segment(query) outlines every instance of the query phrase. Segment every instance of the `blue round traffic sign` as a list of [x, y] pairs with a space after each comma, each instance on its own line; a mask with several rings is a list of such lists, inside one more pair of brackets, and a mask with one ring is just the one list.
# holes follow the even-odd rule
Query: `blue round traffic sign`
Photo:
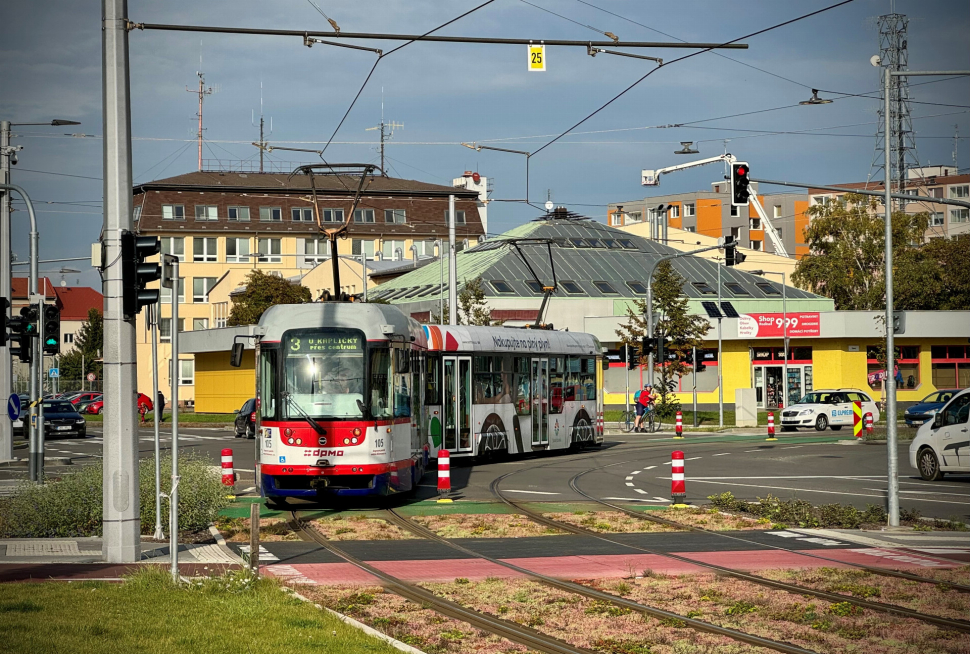
[[9, 398], [7, 408], [9, 417], [11, 421], [15, 421], [19, 419], [21, 408], [21, 403], [20, 396], [16, 394], [12, 394]]

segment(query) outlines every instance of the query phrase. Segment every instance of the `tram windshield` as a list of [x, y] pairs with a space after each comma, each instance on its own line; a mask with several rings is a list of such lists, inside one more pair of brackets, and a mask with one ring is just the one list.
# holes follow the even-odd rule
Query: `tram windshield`
[[284, 419], [302, 420], [306, 417], [332, 419], [358, 419], [363, 417], [364, 385], [364, 342], [361, 334], [348, 330], [329, 330], [325, 331], [303, 331], [286, 335], [284, 345], [284, 386], [282, 390], [286, 399], [281, 406]]

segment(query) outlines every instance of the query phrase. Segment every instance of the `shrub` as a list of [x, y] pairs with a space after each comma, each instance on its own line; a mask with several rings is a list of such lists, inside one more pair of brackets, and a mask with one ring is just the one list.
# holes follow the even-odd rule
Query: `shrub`
[[[103, 465], [99, 462], [79, 468], [77, 472], [37, 485], [26, 482], [17, 487], [14, 494], [0, 503], [0, 537], [12, 538], [90, 537], [102, 535]], [[219, 510], [229, 503], [219, 475], [213, 472], [204, 458], [191, 455], [180, 455], [179, 521], [181, 530], [192, 531], [202, 529], [215, 520]], [[141, 532], [147, 534], [153, 533], [155, 520], [154, 462], [151, 458], [139, 461]], [[163, 492], [169, 484], [166, 473], [171, 467], [171, 458], [162, 459]], [[168, 503], [162, 500], [162, 524], [168, 526]]]

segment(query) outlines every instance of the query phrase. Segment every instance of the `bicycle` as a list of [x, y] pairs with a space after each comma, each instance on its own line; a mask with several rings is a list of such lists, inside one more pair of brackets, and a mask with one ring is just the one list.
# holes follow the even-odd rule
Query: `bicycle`
[[618, 423], [618, 427], [622, 432], [627, 433], [632, 432], [636, 423], [637, 416], [634, 410], [622, 411]]
[[653, 433], [660, 430], [660, 423], [656, 421], [656, 411], [652, 408], [645, 412], [644, 418], [641, 422], [641, 427], [645, 429], [647, 433]]

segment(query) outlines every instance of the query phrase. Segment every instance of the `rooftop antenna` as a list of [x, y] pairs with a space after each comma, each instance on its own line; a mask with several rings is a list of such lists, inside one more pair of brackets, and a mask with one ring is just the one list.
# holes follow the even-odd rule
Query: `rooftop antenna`
[[385, 123], [384, 114], [384, 107], [383, 86], [381, 92], [381, 125], [364, 129], [367, 131], [380, 130], [380, 154], [382, 175], [386, 177], [385, 156], [385, 142], [393, 137], [394, 129], [402, 129], [405, 124], [392, 121], [389, 123]]
[[[259, 172], [264, 173], [264, 155], [268, 142], [265, 140], [264, 129], [265, 122], [263, 112], [263, 83], [260, 79], [260, 112], [259, 131], [260, 133], [258, 145], [259, 151]], [[269, 134], [271, 135], [273, 130], [271, 117], [271, 121]], [[251, 123], [255, 126], [254, 114], [251, 118]]]
[[954, 146], [952, 156], [954, 167], [958, 169], [958, 145], [959, 137], [958, 124], [953, 125], [955, 129], [954, 138]]
[[206, 88], [204, 74], [202, 71], [202, 54], [201, 50], [202, 42], [200, 39], [200, 65], [197, 74], [199, 80], [198, 89], [191, 89], [186, 85], [186, 92], [197, 93], [199, 102], [197, 115], [198, 121], [197, 137], [198, 143], [198, 170], [202, 171], [203, 167], [202, 162], [203, 132], [203, 105], [205, 96], [210, 95], [218, 90], [210, 86]]

